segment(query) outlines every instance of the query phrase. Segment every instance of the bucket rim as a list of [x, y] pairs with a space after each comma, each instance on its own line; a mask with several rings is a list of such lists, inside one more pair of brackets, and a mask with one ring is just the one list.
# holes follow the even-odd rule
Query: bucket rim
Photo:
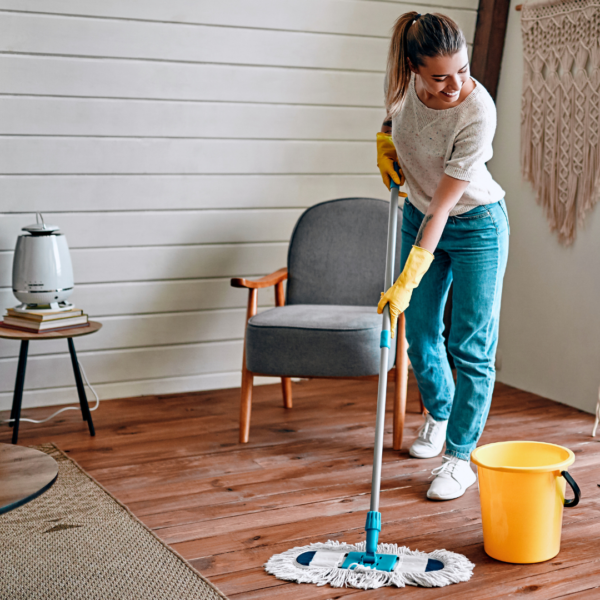
[[[572, 450], [561, 445], [544, 442], [525, 440], [512, 440], [482, 445], [471, 452], [471, 461], [479, 467], [495, 471], [521, 473], [526, 472], [549, 472], [566, 470], [569, 466], [573, 464], [575, 460], [575, 456]], [[563, 461], [549, 465], [534, 467], [502, 466], [490, 466], [478, 459], [478, 454], [483, 450], [492, 447], [506, 445], [516, 443], [523, 443], [550, 446], [567, 451], [568, 457]]]

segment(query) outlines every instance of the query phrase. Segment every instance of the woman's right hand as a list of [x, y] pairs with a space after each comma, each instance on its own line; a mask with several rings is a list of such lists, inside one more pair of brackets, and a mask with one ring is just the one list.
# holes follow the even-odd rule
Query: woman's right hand
[[394, 163], [399, 164], [395, 147], [391, 135], [381, 132], [377, 132], [377, 165], [380, 171], [384, 183], [389, 191], [390, 187], [390, 177], [399, 187], [404, 184], [405, 179], [400, 168], [399, 173], [394, 170]]

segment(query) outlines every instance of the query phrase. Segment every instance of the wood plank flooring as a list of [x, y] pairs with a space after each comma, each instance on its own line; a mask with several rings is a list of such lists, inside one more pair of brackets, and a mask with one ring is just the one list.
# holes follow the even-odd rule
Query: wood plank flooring
[[[435, 589], [410, 588], [367, 591], [289, 584], [267, 575], [261, 566], [273, 554], [298, 545], [331, 539], [353, 543], [364, 539], [363, 530], [369, 499], [377, 382], [371, 381], [303, 381], [293, 385], [294, 409], [283, 409], [280, 385], [256, 387], [249, 445], [237, 444], [239, 389], [105, 401], [93, 415], [97, 436], [91, 439], [78, 411], [70, 411], [43, 425], [22, 423], [19, 443], [26, 446], [53, 440], [169, 544], [234, 600], [384, 599], [400, 595], [413, 599], [453, 598], [480, 600], [495, 598], [600, 598], [600, 438], [591, 438], [593, 416], [498, 383], [496, 387], [490, 417], [481, 443], [512, 439], [530, 439], [562, 444], [574, 450], [577, 462], [570, 470], [584, 494], [579, 507], [565, 510], [561, 553], [554, 560], [534, 565], [503, 564], [484, 555], [479, 502], [476, 485], [456, 501], [437, 503], [425, 500], [431, 472], [441, 459], [419, 460], [409, 458], [407, 450], [423, 420], [418, 411], [415, 383], [411, 376], [405, 437], [401, 453], [391, 451], [391, 395], [386, 429], [381, 504], [383, 522], [382, 541], [399, 543], [427, 552], [441, 547], [464, 554], [477, 565], [471, 582]], [[39, 418], [54, 412], [55, 407], [24, 410], [24, 416]], [[0, 425], [0, 442], [10, 442], [10, 428]]]

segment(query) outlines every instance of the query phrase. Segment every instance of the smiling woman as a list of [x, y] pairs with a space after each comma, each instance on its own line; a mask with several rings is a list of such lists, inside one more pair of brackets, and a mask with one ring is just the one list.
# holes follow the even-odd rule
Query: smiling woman
[[[446, 447], [442, 464], [432, 472], [436, 476], [426, 496], [437, 501], [459, 498], [476, 480], [468, 459], [483, 431], [492, 396], [502, 283], [508, 254], [508, 222], [503, 191], [487, 170], [486, 163], [492, 156], [492, 142], [496, 126], [496, 112], [492, 98], [481, 84], [471, 77], [465, 38], [457, 24], [445, 15], [410, 13], [402, 14], [395, 24], [388, 57], [385, 98], [388, 115], [378, 136], [378, 164], [384, 181], [405, 179], [410, 192], [404, 206], [402, 231], [401, 276], [382, 296], [378, 308], [379, 313], [389, 304], [393, 325], [399, 314], [406, 311], [406, 335], [409, 345], [409, 355], [428, 415], [409, 453], [416, 458], [434, 458]], [[454, 282], [452, 320], [448, 347], [458, 372], [455, 385], [444, 344], [444, 308], [451, 282]], [[394, 173], [394, 162], [400, 164], [401, 174]]]

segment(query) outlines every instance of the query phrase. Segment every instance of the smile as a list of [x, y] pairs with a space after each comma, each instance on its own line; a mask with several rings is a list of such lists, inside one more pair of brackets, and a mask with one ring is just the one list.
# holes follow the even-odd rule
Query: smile
[[442, 91], [441, 93], [448, 97], [454, 97], [458, 95], [460, 91], [461, 90], [454, 92], [450, 93]]

